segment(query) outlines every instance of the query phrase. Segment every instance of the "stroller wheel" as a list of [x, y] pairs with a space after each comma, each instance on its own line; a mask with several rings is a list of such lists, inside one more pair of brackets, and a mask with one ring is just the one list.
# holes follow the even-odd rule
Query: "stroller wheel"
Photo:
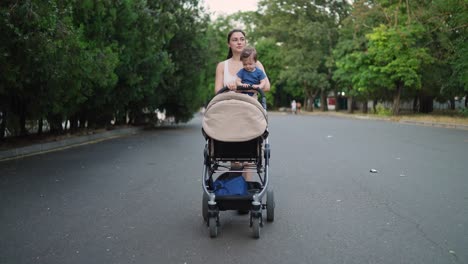
[[209, 230], [211, 239], [217, 237], [218, 233], [218, 225], [216, 217], [210, 217], [208, 220]]
[[274, 194], [273, 190], [269, 189], [268, 191], [267, 189], [266, 209], [267, 213], [267, 221], [269, 222], [273, 222], [274, 220], [274, 213], [275, 207]]
[[253, 237], [258, 239], [260, 236], [261, 222], [261, 218], [259, 217], [254, 217], [252, 220], [252, 225]]
[[202, 206], [202, 216], [205, 223], [208, 221], [208, 202], [209, 198], [208, 195], [204, 192], [203, 191]]

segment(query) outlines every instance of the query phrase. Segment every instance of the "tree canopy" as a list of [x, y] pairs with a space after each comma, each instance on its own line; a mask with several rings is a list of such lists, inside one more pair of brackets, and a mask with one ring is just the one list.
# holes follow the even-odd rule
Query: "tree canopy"
[[198, 94], [204, 87], [200, 73], [206, 68], [208, 54], [207, 29], [210, 20], [198, 0], [159, 1], [133, 0], [114, 1], [110, 0], [96, 1], [91, 0], [75, 1], [1, 1], [0, 6], [1, 31], [0, 58], [0, 89], [1, 137], [5, 135], [6, 128], [12, 135], [23, 135], [27, 133], [26, 127], [38, 127], [40, 132], [45, 121], [52, 131], [60, 132], [64, 128], [63, 123], [68, 120], [72, 129], [88, 126], [100, 127], [109, 125], [111, 120], [120, 123], [138, 123], [144, 110], [164, 109], [178, 121], [187, 121], [204, 101]]
[[256, 12], [242, 12], [210, 19], [200, 0], [126, 0], [40, 1], [36, 0], [20, 1], [5, 0], [0, 3], [0, 115], [0, 138], [8, 131], [12, 135], [25, 135], [31, 127], [40, 133], [45, 125], [53, 132], [62, 132], [67, 121], [71, 130], [87, 127], [107, 127], [111, 120], [118, 124], [142, 122], [145, 112], [164, 109], [178, 121], [185, 122], [213, 96], [215, 65], [226, 57], [226, 35], [231, 29], [240, 27], [246, 30], [249, 43], [255, 46], [272, 84], [268, 99], [270, 106], [281, 107], [293, 99], [304, 101], [306, 109], [312, 110], [320, 100], [321, 110], [326, 110], [328, 96], [347, 97], [351, 111], [355, 102], [362, 102], [366, 107], [368, 100], [393, 102], [393, 114], [399, 114], [401, 100], [413, 101], [414, 111], [431, 112], [433, 101], [450, 102], [453, 109], [456, 101], [468, 95], [468, 62], [467, 31], [468, 3], [463, 0], [399, 1], [377, 0], [357, 0], [352, 2], [336, 0], [260, 0]]

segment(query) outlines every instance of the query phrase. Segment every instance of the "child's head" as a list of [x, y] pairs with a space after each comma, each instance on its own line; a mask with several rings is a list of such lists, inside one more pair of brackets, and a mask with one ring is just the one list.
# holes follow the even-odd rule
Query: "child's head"
[[257, 55], [256, 50], [252, 47], [245, 47], [242, 52], [240, 56], [240, 58], [243, 64], [244, 69], [248, 71], [254, 71], [256, 66], [257, 59]]

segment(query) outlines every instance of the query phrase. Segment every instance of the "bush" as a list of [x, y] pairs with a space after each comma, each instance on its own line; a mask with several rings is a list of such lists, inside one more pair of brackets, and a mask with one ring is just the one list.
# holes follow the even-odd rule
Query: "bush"
[[380, 116], [391, 116], [392, 114], [392, 113], [391, 109], [387, 108], [383, 105], [379, 103], [379, 104], [376, 105], [376, 114]]
[[468, 108], [463, 108], [459, 109], [460, 116], [461, 115], [464, 117], [468, 117]]

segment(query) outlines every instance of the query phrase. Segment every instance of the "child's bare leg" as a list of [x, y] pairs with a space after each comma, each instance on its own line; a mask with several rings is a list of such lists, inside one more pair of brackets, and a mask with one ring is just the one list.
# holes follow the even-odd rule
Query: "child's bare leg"
[[231, 162], [231, 170], [242, 170], [243, 168], [243, 164], [239, 162]]
[[254, 181], [254, 171], [256, 167], [255, 166], [253, 163], [244, 163], [244, 170], [243, 175], [245, 179], [245, 180], [249, 182]]

